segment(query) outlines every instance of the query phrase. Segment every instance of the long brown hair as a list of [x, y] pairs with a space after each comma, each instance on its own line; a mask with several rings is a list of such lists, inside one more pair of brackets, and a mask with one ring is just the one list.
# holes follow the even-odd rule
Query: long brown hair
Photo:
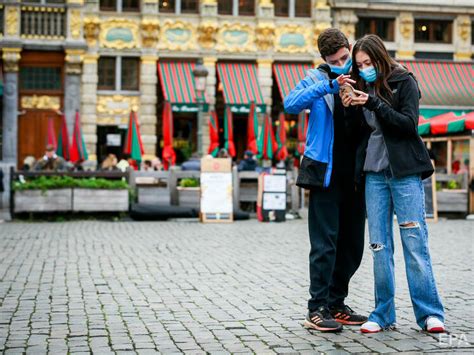
[[352, 69], [352, 75], [356, 82], [356, 86], [359, 90], [363, 90], [367, 87], [365, 81], [361, 78], [356, 61], [356, 54], [360, 51], [364, 51], [369, 57], [373, 65], [377, 72], [377, 80], [374, 82], [375, 92], [378, 96], [388, 103], [391, 103], [392, 92], [388, 84], [388, 79], [391, 75], [394, 69], [400, 65], [392, 58], [391, 58], [381, 38], [373, 34], [367, 34], [356, 42], [353, 48], [352, 55], [352, 60], [353, 64]]

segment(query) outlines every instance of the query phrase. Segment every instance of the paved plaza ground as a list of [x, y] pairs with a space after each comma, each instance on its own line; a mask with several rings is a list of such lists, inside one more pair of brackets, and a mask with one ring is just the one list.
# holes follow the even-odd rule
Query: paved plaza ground
[[[408, 293], [398, 231], [396, 259], [398, 330], [364, 336], [355, 328], [346, 327], [341, 334], [312, 333], [302, 327], [308, 293], [308, 241], [306, 220], [298, 220], [279, 224], [265, 224], [254, 221], [237, 222], [230, 225], [203, 225], [194, 221], [172, 222], [114, 222], [92, 221], [53, 223], [0, 223], [0, 352], [38, 354], [94, 353], [101, 354], [243, 353], [271, 354], [276, 353], [329, 353], [462, 352], [472, 354], [474, 350], [474, 281], [473, 263], [474, 221], [442, 221], [430, 224], [430, 242], [435, 273], [447, 314], [446, 322], [450, 335], [427, 335], [416, 327]], [[373, 307], [372, 255], [367, 246], [361, 267], [351, 283], [351, 294], [347, 302], [354, 309], [366, 313]]]

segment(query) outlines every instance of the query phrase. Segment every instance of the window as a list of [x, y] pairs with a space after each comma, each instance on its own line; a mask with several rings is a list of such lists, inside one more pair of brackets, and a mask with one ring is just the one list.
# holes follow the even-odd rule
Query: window
[[453, 53], [447, 52], [425, 52], [417, 51], [415, 54], [415, 58], [418, 59], [425, 59], [444, 60], [453, 60]]
[[474, 46], [474, 18], [471, 23], [471, 44], [473, 44]]
[[130, 12], [134, 12], [139, 11], [140, 7], [139, 0], [100, 0], [100, 10], [105, 11]]
[[218, 3], [218, 13], [224, 15], [232, 15], [233, 13], [233, 0], [219, 0]]
[[290, 0], [274, 0], [273, 2], [274, 6], [275, 16], [283, 17], [287, 17], [289, 16], [289, 12], [290, 6], [289, 4]]
[[295, 17], [311, 17], [311, 0], [295, 0]]
[[139, 59], [131, 57], [100, 57], [98, 64], [98, 90], [123, 91], [135, 91], [139, 90]]
[[375, 34], [382, 38], [383, 40], [388, 41], [394, 41], [394, 34], [395, 18], [376, 18], [360, 17], [356, 27], [356, 37], [359, 38], [367, 34]]
[[452, 21], [440, 20], [415, 20], [415, 42], [428, 43], [426, 42], [435, 43], [452, 43]]
[[251, 16], [255, 15], [255, 0], [239, 0], [238, 5], [239, 3], [238, 11], [238, 15], [244, 15], [242, 16], [248, 15], [246, 16]]
[[198, 13], [199, 11], [199, 0], [181, 0], [181, 12], [184, 13]]
[[169, 13], [174, 13], [176, 5], [175, 0], [160, 0], [159, 3], [159, 10], [160, 12]]
[[223, 15], [244, 16], [255, 16], [255, 0], [218, 0], [218, 13]]
[[62, 90], [62, 72], [61, 67], [20, 67], [20, 88], [23, 90]]

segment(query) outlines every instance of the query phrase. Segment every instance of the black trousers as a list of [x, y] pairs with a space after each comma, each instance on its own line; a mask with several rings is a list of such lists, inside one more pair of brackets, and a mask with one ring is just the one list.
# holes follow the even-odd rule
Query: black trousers
[[310, 277], [310, 293], [311, 297], [308, 303], [308, 309], [312, 311], [323, 305], [330, 306], [342, 305], [348, 294], [349, 282], [361, 263], [364, 245], [365, 215], [366, 217], [364, 189], [360, 188], [356, 189], [352, 178], [342, 179], [335, 177], [328, 188], [317, 188], [310, 191], [308, 220], [311, 249], [309, 257]]

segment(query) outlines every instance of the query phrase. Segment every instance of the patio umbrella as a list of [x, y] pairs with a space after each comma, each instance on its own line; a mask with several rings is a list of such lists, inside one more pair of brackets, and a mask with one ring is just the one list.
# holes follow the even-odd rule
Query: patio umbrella
[[62, 157], [63, 158], [67, 161], [69, 161], [71, 157], [69, 138], [68, 130], [65, 116], [63, 113], [61, 116], [61, 127], [58, 138], [58, 146], [56, 152], [57, 155]]
[[257, 141], [258, 133], [258, 119], [257, 115], [256, 106], [254, 102], [252, 102], [250, 108], [249, 117], [248, 115], [247, 134], [247, 150], [252, 151], [254, 155], [258, 153]]
[[266, 113], [264, 120], [263, 125], [258, 143], [259, 153], [259, 158], [262, 158], [266, 160], [271, 160], [275, 151], [276, 151], [278, 147], [276, 141], [273, 130], [271, 117]]
[[473, 111], [469, 113], [465, 115], [464, 114], [465, 120], [465, 128], [468, 130], [474, 130], [474, 111]]
[[74, 163], [83, 161], [88, 160], [88, 155], [85, 144], [81, 129], [79, 111], [76, 111], [76, 114], [74, 127], [72, 144], [70, 161]]
[[163, 109], [163, 127], [162, 125], [164, 145], [162, 155], [164, 169], [167, 170], [176, 163], [176, 154], [173, 148], [173, 123], [172, 110], [170, 102], [165, 101]]
[[236, 151], [233, 136], [233, 118], [230, 106], [227, 105], [225, 110], [224, 119], [224, 129], [225, 147], [231, 157], [235, 157], [236, 155]]
[[303, 111], [298, 115], [297, 134], [298, 142], [297, 151], [299, 155], [303, 155], [305, 150], [306, 139], [308, 122], [308, 114], [304, 111]]
[[216, 157], [218, 153], [219, 149], [219, 130], [218, 119], [217, 115], [215, 111], [211, 111], [209, 122], [209, 123], [210, 145], [208, 150], [208, 154], [213, 155], [211, 156]]
[[141, 162], [144, 151], [143, 144], [140, 133], [137, 115], [136, 111], [131, 111], [127, 131], [125, 144], [124, 149], [124, 153], [129, 155], [134, 161]]
[[57, 143], [54, 125], [54, 119], [51, 117], [49, 117], [48, 120], [47, 143], [47, 145], [52, 145], [56, 151], [57, 148]]
[[458, 116], [453, 112], [449, 112], [449, 113], [437, 116], [430, 119], [430, 128], [431, 134], [435, 135], [453, 133], [460, 132], [464, 131], [465, 126], [465, 122], [464, 115]]
[[278, 150], [276, 156], [278, 160], [285, 160], [288, 156], [288, 150], [286, 146], [286, 140], [287, 140], [285, 123], [285, 113], [281, 112], [278, 119], [279, 125], [277, 126], [276, 139], [277, 140]]

